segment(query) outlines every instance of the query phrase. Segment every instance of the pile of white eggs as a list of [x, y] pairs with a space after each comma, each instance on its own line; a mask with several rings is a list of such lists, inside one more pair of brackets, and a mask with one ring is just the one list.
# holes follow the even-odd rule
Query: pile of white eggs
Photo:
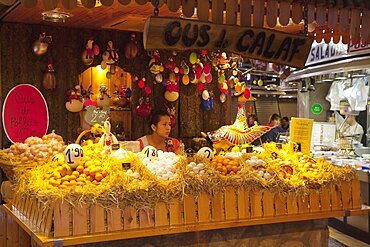
[[227, 157], [231, 157], [237, 159], [238, 159], [244, 154], [241, 152], [228, 152], [224, 155]]
[[157, 150], [158, 156], [156, 157], [152, 157], [154, 156], [148, 157], [143, 153], [142, 152], [140, 156], [144, 164], [154, 175], [156, 175], [159, 180], [164, 180], [162, 181], [170, 180], [174, 179], [178, 177], [178, 175], [176, 171], [176, 165], [179, 159], [176, 155], [175, 153], [169, 152], [164, 152], [160, 150], [158, 152]]
[[127, 175], [135, 179], [137, 179], [141, 176], [140, 175], [138, 172], [134, 172], [130, 169], [129, 168], [126, 172], [126, 176]]
[[189, 169], [189, 174], [193, 175], [197, 175], [197, 174], [201, 175], [205, 174], [204, 164], [202, 163], [198, 163], [198, 164], [194, 162], [190, 162], [187, 166], [188, 171]]
[[246, 160], [246, 163], [250, 165], [253, 168], [257, 168], [259, 169], [257, 173], [258, 176], [265, 179], [269, 179], [271, 178], [271, 174], [263, 169], [257, 167], [265, 165], [265, 162], [257, 157], [258, 156], [253, 156], [249, 159], [251, 160]]

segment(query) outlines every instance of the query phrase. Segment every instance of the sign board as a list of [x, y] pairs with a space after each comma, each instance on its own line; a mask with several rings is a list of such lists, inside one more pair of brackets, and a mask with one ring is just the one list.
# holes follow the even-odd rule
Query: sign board
[[110, 111], [109, 107], [104, 107], [101, 109], [99, 109], [94, 106], [91, 105], [86, 107], [86, 113], [84, 117], [85, 121], [90, 125], [99, 124], [103, 125], [107, 118], [108, 118]]
[[311, 139], [313, 123], [314, 121], [311, 119], [300, 118], [296, 118], [292, 117], [291, 121], [290, 130], [290, 141], [294, 142], [301, 145], [301, 151], [306, 154], [309, 154], [310, 152]]
[[312, 105], [311, 110], [313, 114], [318, 115], [322, 113], [323, 109], [322, 105], [318, 103], [316, 103]]
[[333, 59], [341, 55], [347, 54], [348, 45], [344, 44], [340, 42], [336, 44], [332, 41], [328, 44], [323, 41], [323, 42], [318, 43], [314, 41], [311, 48], [306, 64], [306, 66], [320, 62], [328, 61]]
[[353, 46], [352, 41], [348, 47], [348, 51], [349, 53], [363, 50], [367, 50], [370, 49], [370, 42], [366, 44], [365, 44], [361, 42], [358, 43], [354, 45]]
[[239, 54], [245, 57], [286, 65], [298, 68], [304, 68], [313, 41], [313, 37], [299, 35], [277, 31], [269, 29], [250, 27], [244, 27], [233, 25], [224, 25], [198, 21], [167, 17], [149, 17], [146, 21], [143, 34], [144, 48], [148, 50], [164, 49], [189, 50], [220, 50]]
[[24, 142], [28, 137], [33, 136], [41, 137], [47, 133], [49, 122], [49, 116], [47, 104], [41, 92], [35, 87], [29, 84], [20, 84], [10, 90], [7, 95], [4, 102], [2, 112], [2, 121], [4, 130], [9, 140], [14, 143], [17, 142]]

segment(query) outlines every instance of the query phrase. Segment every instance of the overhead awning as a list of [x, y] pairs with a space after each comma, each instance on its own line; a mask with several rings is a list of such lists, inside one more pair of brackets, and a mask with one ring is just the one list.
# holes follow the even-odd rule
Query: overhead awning
[[[210, 21], [217, 24], [224, 24], [258, 27], [265, 27], [270, 28], [302, 24], [304, 19], [304, 7], [307, 6], [308, 12], [307, 19], [308, 23], [315, 23], [315, 28], [311, 34], [315, 36], [316, 41], [320, 42], [323, 38], [327, 44], [332, 38], [335, 44], [342, 38], [342, 42], [346, 44], [349, 43], [351, 38], [353, 44], [370, 42], [370, 0], [265, 0], [158, 0], [160, 6], [167, 4], [168, 9], [173, 12], [177, 12], [181, 9], [182, 14], [186, 17], [198, 19], [202, 21]], [[55, 9], [60, 1], [65, 9], [71, 9], [75, 8], [79, 5], [89, 8], [93, 8], [96, 4], [96, 0], [20, 0], [24, 6], [31, 8], [36, 6], [38, 1], [42, 1], [46, 9]], [[103, 6], [110, 6], [116, 1], [124, 5], [129, 5], [132, 0], [98, 0]], [[135, 2], [141, 5], [151, 2], [154, 7], [155, 0], [135, 0]], [[15, 0], [0, 0], [0, 4], [11, 5], [19, 1]]]

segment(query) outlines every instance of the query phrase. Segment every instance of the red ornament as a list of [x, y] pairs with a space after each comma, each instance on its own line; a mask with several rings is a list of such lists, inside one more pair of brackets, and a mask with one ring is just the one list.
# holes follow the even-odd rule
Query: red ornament
[[246, 99], [250, 99], [251, 95], [249, 87], [248, 89], [247, 87], [244, 91], [244, 96]]
[[180, 74], [184, 74], [184, 68], [180, 67], [179, 72]]
[[148, 86], [146, 86], [145, 89], [145, 93], [148, 95], [152, 94], [151, 93], [151, 88]]
[[203, 83], [199, 83], [197, 86], [199, 91], [203, 91], [204, 89], [204, 84]]
[[207, 55], [207, 50], [202, 50], [201, 53], [203, 56]]
[[149, 117], [152, 111], [152, 105], [150, 103], [148, 98], [147, 97], [146, 101], [138, 105], [135, 110], [137, 115], [141, 117], [145, 117], [143, 118]]
[[140, 89], [141, 87], [141, 89], [145, 87], [145, 84], [143, 80], [139, 80], [138, 85]]

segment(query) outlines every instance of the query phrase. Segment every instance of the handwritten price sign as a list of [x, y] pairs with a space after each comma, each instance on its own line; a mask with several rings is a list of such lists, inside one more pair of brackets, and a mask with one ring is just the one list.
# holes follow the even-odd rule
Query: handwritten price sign
[[100, 124], [104, 124], [105, 121], [109, 115], [110, 110], [109, 107], [103, 107], [102, 109], [98, 109], [94, 106], [87, 106], [86, 109], [86, 113], [84, 118], [86, 122], [90, 124], [91, 125], [93, 125], [97, 123]]
[[4, 130], [8, 138], [12, 142], [24, 142], [24, 140], [31, 136], [36, 136], [41, 137], [47, 132], [49, 121], [49, 116], [47, 104], [41, 92], [35, 87], [29, 84], [20, 84], [9, 91], [5, 99], [2, 111], [2, 119]]

